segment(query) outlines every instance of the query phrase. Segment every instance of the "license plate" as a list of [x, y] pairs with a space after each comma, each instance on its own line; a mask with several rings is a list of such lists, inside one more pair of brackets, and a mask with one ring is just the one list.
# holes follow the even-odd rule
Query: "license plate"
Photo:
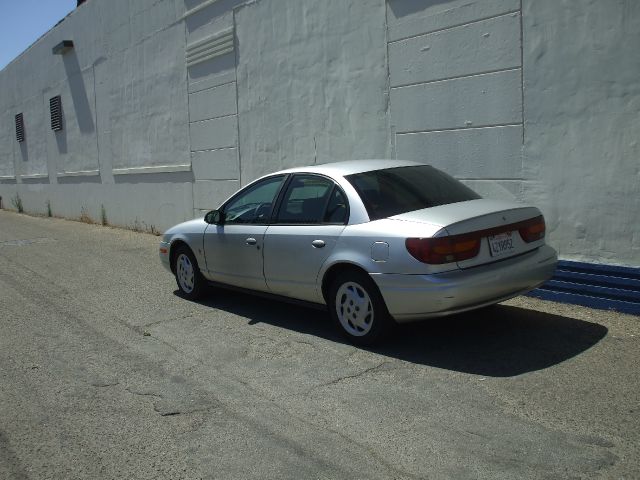
[[489, 244], [491, 256], [496, 257], [505, 255], [513, 252], [514, 248], [513, 239], [513, 232], [508, 232], [497, 235], [488, 237]]

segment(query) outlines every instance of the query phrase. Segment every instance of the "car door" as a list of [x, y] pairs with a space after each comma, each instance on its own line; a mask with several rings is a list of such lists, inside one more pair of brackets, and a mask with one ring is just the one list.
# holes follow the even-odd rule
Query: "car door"
[[267, 289], [263, 273], [263, 244], [264, 236], [277, 196], [286, 176], [279, 175], [266, 178], [249, 186], [234, 196], [220, 208], [225, 221], [220, 225], [208, 225], [204, 235], [204, 247], [208, 277], [215, 281], [245, 288], [266, 291]]
[[314, 302], [322, 302], [322, 297], [317, 281], [319, 270], [335, 246], [337, 239], [345, 227], [348, 217], [348, 207], [346, 196], [333, 180], [319, 175], [305, 174], [295, 174], [286, 187], [273, 224], [268, 227], [264, 240], [264, 271], [267, 285], [272, 293]]

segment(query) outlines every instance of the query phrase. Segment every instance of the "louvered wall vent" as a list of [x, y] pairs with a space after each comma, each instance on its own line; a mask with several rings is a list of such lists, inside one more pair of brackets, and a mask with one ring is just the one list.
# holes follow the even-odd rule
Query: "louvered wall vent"
[[187, 66], [189, 67], [225, 54], [232, 52], [234, 49], [234, 32], [232, 28], [205, 38], [201, 40], [187, 45], [186, 54]]
[[51, 129], [55, 131], [60, 131], [63, 129], [62, 116], [62, 107], [61, 98], [59, 95], [50, 99], [50, 107], [51, 125]]
[[17, 141], [21, 143], [25, 141], [25, 133], [24, 124], [23, 113], [18, 113], [20, 114], [15, 115], [15, 119], [16, 137]]

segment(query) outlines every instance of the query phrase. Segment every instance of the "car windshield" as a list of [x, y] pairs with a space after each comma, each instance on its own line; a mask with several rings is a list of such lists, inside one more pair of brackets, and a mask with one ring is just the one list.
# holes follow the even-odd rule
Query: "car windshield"
[[363, 201], [371, 220], [375, 220], [420, 209], [481, 198], [478, 194], [457, 180], [436, 168], [427, 165], [399, 167], [354, 174], [345, 177], [354, 187]]

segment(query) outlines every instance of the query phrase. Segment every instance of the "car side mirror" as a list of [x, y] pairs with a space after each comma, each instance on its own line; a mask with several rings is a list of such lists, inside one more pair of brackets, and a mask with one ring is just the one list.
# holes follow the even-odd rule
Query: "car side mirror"
[[205, 222], [209, 224], [222, 225], [224, 222], [224, 213], [218, 210], [212, 210], [206, 214], [204, 218]]

